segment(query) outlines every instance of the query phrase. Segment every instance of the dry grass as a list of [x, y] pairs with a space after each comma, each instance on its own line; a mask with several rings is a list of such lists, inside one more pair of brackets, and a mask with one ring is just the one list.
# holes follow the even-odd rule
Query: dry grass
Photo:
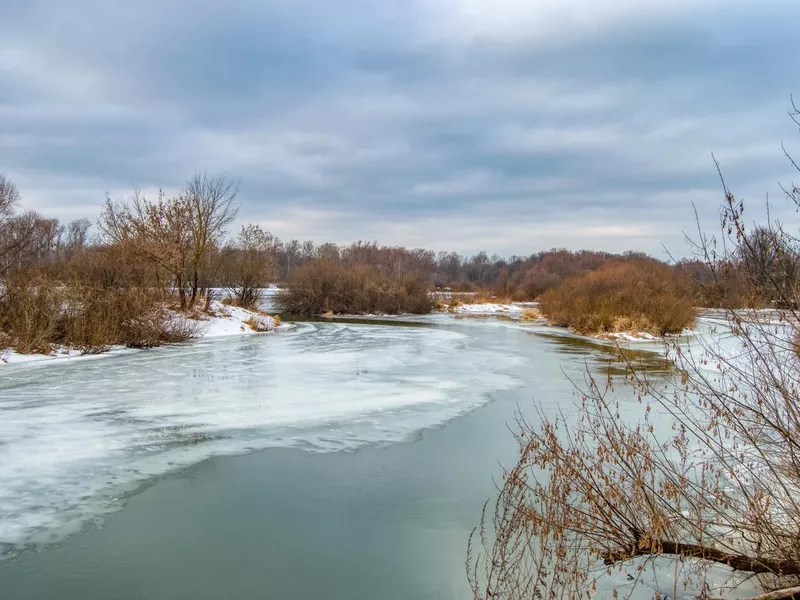
[[684, 280], [668, 266], [654, 261], [631, 261], [604, 266], [596, 271], [570, 278], [554, 289], [548, 291], [542, 296], [540, 306], [543, 313], [555, 325], [569, 327], [579, 333], [590, 335], [614, 332], [646, 332], [656, 335], [677, 333], [694, 324], [696, 311]]
[[520, 318], [521, 320], [528, 321], [542, 319], [543, 315], [539, 309], [534, 307], [525, 308]]

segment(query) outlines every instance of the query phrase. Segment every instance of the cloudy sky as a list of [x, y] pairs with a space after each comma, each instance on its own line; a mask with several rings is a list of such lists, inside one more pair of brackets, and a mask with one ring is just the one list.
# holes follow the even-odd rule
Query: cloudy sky
[[787, 116], [792, 92], [800, 96], [799, 2], [795, 0], [287, 0], [140, 0], [122, 3], [105, 0], [14, 0], [4, 3], [0, 27], [0, 168], [15, 180], [23, 193], [25, 206], [62, 219], [95, 218], [106, 193], [120, 197], [132, 188], [176, 190], [197, 169], [240, 179], [241, 220], [259, 222], [281, 237], [341, 242], [362, 239], [430, 248], [522, 254], [557, 246], [618, 251], [634, 247], [663, 257], [663, 244], [678, 254], [686, 254], [681, 232], [692, 228], [693, 201], [707, 227], [713, 227], [721, 195], [710, 153], [721, 162], [730, 187], [751, 202], [753, 216], [769, 192], [778, 212], [791, 219], [777, 183], [793, 181], [780, 144], [800, 150], [800, 134]]

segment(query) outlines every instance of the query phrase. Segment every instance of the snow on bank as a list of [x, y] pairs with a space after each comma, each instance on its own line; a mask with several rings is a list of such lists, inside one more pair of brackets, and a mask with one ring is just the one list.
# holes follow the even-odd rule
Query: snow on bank
[[[174, 311], [173, 318], [187, 322], [196, 330], [195, 337], [201, 339], [269, 332], [281, 326], [277, 318], [262, 313], [226, 305], [218, 301], [211, 301], [209, 314], [198, 313], [190, 317]], [[66, 360], [84, 360], [119, 354], [123, 352], [134, 352], [135, 350], [119, 346], [112, 346], [102, 353], [94, 352], [85, 352], [75, 348], [58, 346], [48, 354], [23, 354], [11, 349], [0, 349], [0, 365], [37, 364], [50, 364], [56, 362], [60, 363]]]
[[11, 364], [15, 365], [22, 364], [37, 364], [51, 363], [57, 360], [59, 363], [69, 360], [89, 360], [98, 358], [108, 355], [116, 355], [125, 352], [132, 352], [133, 350], [120, 346], [113, 346], [102, 353], [87, 353], [74, 348], [58, 346], [49, 354], [23, 354], [11, 349], [4, 349], [0, 350], [0, 365]]
[[535, 310], [538, 305], [537, 303], [524, 302], [516, 303], [497, 303], [485, 302], [487, 303], [459, 304], [452, 307], [446, 306], [445, 311], [460, 315], [472, 315], [479, 316], [504, 315], [518, 318], [528, 311]]
[[[275, 318], [262, 313], [248, 310], [238, 307], [226, 305], [218, 301], [212, 301], [209, 308], [209, 314], [201, 313], [189, 320], [201, 323], [198, 337], [207, 338], [267, 332], [272, 331], [280, 326], [280, 322]], [[179, 315], [181, 319], [186, 317]]]
[[[604, 333], [593, 336], [597, 339], [604, 339], [627, 342], [640, 342], [655, 341], [663, 339], [663, 336], [659, 336], [646, 332], [612, 332], [608, 333]], [[688, 332], [691, 330], [685, 330]]]
[[453, 310], [457, 314], [522, 314], [524, 309], [520, 306], [512, 304], [486, 303], [480, 303], [476, 304], [464, 304], [456, 306]]

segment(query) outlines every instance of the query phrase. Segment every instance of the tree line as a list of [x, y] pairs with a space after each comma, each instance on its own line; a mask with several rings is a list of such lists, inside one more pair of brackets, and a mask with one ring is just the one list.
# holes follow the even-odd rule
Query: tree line
[[[697, 306], [717, 306], [721, 301], [740, 306], [793, 305], [796, 301], [796, 282], [799, 271], [797, 244], [774, 225], [752, 229], [724, 262], [705, 258], [668, 264], [638, 252], [616, 253], [556, 249], [507, 258], [480, 252], [470, 256], [360, 241], [347, 245], [281, 240], [256, 223], [233, 228], [238, 216], [238, 183], [222, 175], [196, 174], [175, 194], [160, 192], [150, 199], [138, 189], [124, 199], [107, 198], [95, 224], [84, 218], [66, 223], [29, 211], [20, 211], [21, 194], [14, 182], [0, 174], [0, 344], [42, 349], [59, 343], [99, 349], [111, 344], [150, 345], [187, 337], [191, 332], [178, 331], [163, 306], [180, 311], [207, 310], [215, 296], [248, 308], [258, 307], [263, 288], [274, 282], [295, 292], [282, 304], [288, 312], [426, 312], [432, 308], [427, 295], [430, 290], [472, 291], [519, 301], [538, 299], [550, 290], [590, 290], [601, 281], [615, 282], [613, 272], [630, 283], [637, 277], [612, 267], [622, 264], [657, 264], [659, 269], [681, 274], [686, 284], [670, 286], [673, 292]], [[602, 319], [583, 314], [570, 319], [563, 302], [552, 310], [566, 323], [607, 323], [616, 319], [608, 310]], [[588, 285], [575, 284], [576, 279], [601, 270], [608, 274]], [[640, 303], [628, 303], [628, 310], [639, 305], [658, 306], [648, 299]]]

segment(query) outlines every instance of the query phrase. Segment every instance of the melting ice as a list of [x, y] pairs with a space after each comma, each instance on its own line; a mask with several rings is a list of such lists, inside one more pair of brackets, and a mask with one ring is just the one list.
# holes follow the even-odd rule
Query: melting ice
[[488, 401], [490, 392], [515, 386], [517, 381], [507, 372], [522, 361], [483, 339], [441, 328], [335, 324], [300, 324], [283, 333], [226, 340], [212, 340], [70, 364], [6, 366], [0, 374], [0, 557], [21, 548], [54, 542], [119, 507], [123, 498], [149, 479], [213, 456], [276, 446], [293, 446], [321, 452], [357, 449], [364, 445], [402, 441], [429, 427], [440, 425]]

